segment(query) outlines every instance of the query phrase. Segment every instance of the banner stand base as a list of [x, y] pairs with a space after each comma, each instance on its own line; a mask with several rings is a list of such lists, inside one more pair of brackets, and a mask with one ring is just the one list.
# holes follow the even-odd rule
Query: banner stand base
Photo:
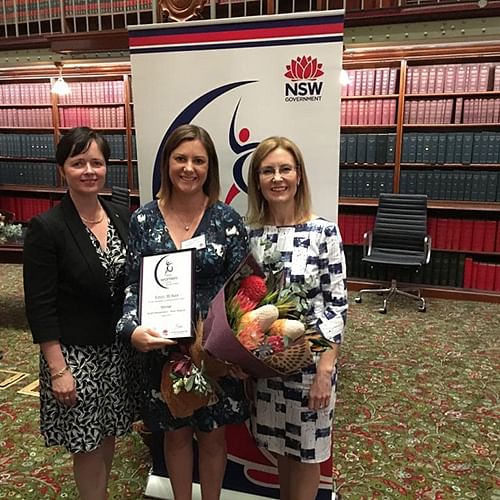
[[[145, 498], [149, 498], [163, 500], [173, 500], [174, 498], [169, 478], [164, 476], [157, 475], [150, 473], [148, 478], [144, 495]], [[241, 492], [233, 490], [223, 489], [221, 493], [220, 500], [268, 500], [269, 498]], [[193, 487], [192, 500], [201, 500], [201, 489], [199, 483], [193, 483]], [[332, 492], [331, 500], [340, 500], [339, 496]]]
[[[149, 474], [144, 495], [147, 498], [166, 500], [173, 500], [174, 498], [170, 481], [168, 477], [156, 475], [151, 473]], [[269, 497], [264, 497], [246, 493], [240, 492], [233, 490], [223, 489], [221, 493], [220, 500], [268, 500]], [[192, 500], [201, 500], [201, 488], [198, 482], [193, 484]]]

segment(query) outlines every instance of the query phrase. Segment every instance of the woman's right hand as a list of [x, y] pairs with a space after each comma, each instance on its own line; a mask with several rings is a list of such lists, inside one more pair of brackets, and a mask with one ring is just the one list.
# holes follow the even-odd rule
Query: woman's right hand
[[137, 326], [131, 335], [131, 344], [140, 352], [147, 352], [165, 347], [176, 345], [177, 342], [163, 337], [160, 333], [152, 329], [142, 326]]
[[70, 407], [75, 405], [77, 401], [77, 396], [75, 382], [72, 374], [70, 370], [71, 369], [67, 369], [62, 376], [52, 379], [52, 391], [54, 395], [58, 402], [65, 406], [69, 406]]

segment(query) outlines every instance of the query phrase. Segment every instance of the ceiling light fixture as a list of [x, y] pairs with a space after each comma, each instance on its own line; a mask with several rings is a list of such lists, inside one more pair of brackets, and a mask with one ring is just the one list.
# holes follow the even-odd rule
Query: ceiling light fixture
[[54, 62], [55, 66], [59, 69], [59, 76], [51, 88], [51, 92], [61, 96], [67, 95], [71, 93], [71, 90], [67, 82], [63, 78], [62, 74], [63, 64], [61, 61]]

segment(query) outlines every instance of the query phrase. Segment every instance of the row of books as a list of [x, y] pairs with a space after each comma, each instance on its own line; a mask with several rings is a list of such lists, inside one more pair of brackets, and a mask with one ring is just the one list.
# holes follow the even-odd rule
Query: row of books
[[21, 2], [14, 0], [3, 0], [3, 4], [0, 8], [0, 13], [3, 13], [4, 23], [15, 22], [23, 22], [54, 19], [57, 19], [61, 17], [61, 4], [60, 0], [25, 0]]
[[[500, 172], [489, 171], [443, 170], [434, 169], [430, 170], [401, 170], [399, 193], [411, 194], [426, 194], [430, 199], [441, 200], [490, 202], [500, 202]], [[363, 196], [361, 193], [354, 196]]]
[[123, 106], [110, 106], [108, 107], [68, 107], [59, 109], [59, 118], [61, 127], [73, 127], [85, 125], [90, 127], [99, 128], [125, 128], [125, 112]]
[[52, 115], [52, 109], [48, 107], [46, 108], [0, 108], [0, 127], [7, 128], [16, 127], [39, 128], [53, 128]]
[[[5, 157], [12, 157], [35, 158], [53, 159], [55, 154], [55, 146], [54, 137], [52, 134], [0, 133], [0, 156]], [[127, 136], [123, 134], [103, 134], [110, 146], [111, 152], [111, 159], [119, 159], [123, 160], [127, 159]], [[135, 135], [131, 135], [132, 147], [132, 158], [134, 161], [137, 157], [136, 142]]]
[[[500, 220], [485, 220], [454, 218], [428, 217], [428, 233], [431, 238], [432, 248], [443, 250], [456, 250], [491, 253], [500, 253]], [[365, 233], [374, 229], [375, 214], [338, 213], [338, 223], [344, 244], [363, 244]]]
[[476, 132], [410, 132], [403, 134], [401, 163], [453, 164], [457, 163], [466, 165], [471, 164], [495, 164], [500, 163], [500, 132], [492, 132], [488, 131]]
[[10, 134], [0, 133], [0, 155], [4, 157], [17, 157], [40, 158], [53, 158], [55, 153], [54, 136], [51, 134], [28, 134], [24, 133], [20, 134], [14, 133]]
[[24, 162], [0, 161], [0, 184], [30, 185], [45, 186], [57, 186], [57, 169], [54, 163]]
[[360, 99], [358, 100], [343, 100], [341, 103], [341, 126], [354, 125], [394, 125], [396, 122], [397, 99]]
[[115, 186], [128, 188], [128, 166], [125, 164], [113, 164], [107, 166], [106, 175], [106, 181], [105, 186], [108, 188]]
[[355, 244], [362, 244], [364, 240], [364, 234], [369, 231], [372, 231], [375, 223], [375, 215], [369, 214], [358, 214], [338, 213], [338, 224], [341, 234], [343, 243], [346, 245]]
[[491, 253], [500, 253], [500, 221], [496, 220], [463, 219], [461, 218], [444, 218], [428, 217], [428, 232], [432, 240], [432, 247], [437, 249], [450, 250], [458, 250]]
[[463, 288], [478, 289], [490, 291], [500, 291], [500, 264], [498, 263], [474, 261], [471, 257], [466, 257], [464, 265], [464, 279]]
[[[124, 134], [103, 134], [110, 146], [111, 152], [111, 159], [117, 159], [126, 160], [128, 156], [127, 151], [127, 136]], [[132, 160], [137, 160], [137, 152], [136, 139], [135, 135], [131, 135], [132, 147]]]
[[41, 82], [39, 83], [32, 83], [0, 84], [0, 102], [3, 105], [28, 104], [45, 104], [50, 106], [51, 102], [51, 86], [49, 82]]
[[482, 92], [500, 90], [500, 64], [496, 63], [463, 63], [458, 64], [446, 64], [410, 67], [407, 69], [406, 92], [412, 94]]
[[437, 251], [431, 252], [431, 258], [429, 263], [419, 268], [402, 268], [384, 266], [370, 265], [362, 261], [363, 255], [363, 247], [359, 246], [345, 246], [345, 252], [348, 278], [354, 278], [377, 281], [388, 282], [392, 279], [396, 279], [400, 283], [413, 283], [421, 285], [424, 284], [438, 286], [463, 288], [464, 278], [464, 265], [466, 254], [454, 252], [454, 253]]
[[340, 184], [339, 195], [342, 197], [351, 197], [378, 198], [380, 193], [393, 192], [393, 171], [380, 169], [354, 169], [344, 168], [340, 170]]
[[24, 197], [7, 195], [0, 193], [0, 211], [3, 209], [14, 213], [14, 220], [17, 222], [27, 222], [34, 216], [46, 211], [54, 206], [59, 200], [50, 199], [45, 197], [36, 197], [30, 196]]
[[152, 0], [65, 0], [62, 2], [59, 0], [26, 0], [22, 2], [14, 0], [4, 0], [0, 7], [0, 16], [5, 23], [40, 21], [54, 19], [60, 19], [61, 17], [84, 16], [102, 14], [118, 14], [126, 12], [130, 12], [153, 11]]
[[65, 6], [64, 11], [66, 16], [84, 16], [102, 14], [118, 14], [124, 12], [146, 11], [150, 11], [153, 9], [152, 0], [69, 0], [65, 0]]
[[500, 98], [473, 98], [455, 97], [457, 98], [423, 99], [407, 99], [405, 103], [403, 120], [405, 124], [468, 124], [491, 123], [498, 123], [500, 116]]
[[[0, 184], [47, 186], [53, 187], [58, 186], [57, 168], [54, 163], [16, 162], [0, 161]], [[107, 167], [106, 178], [106, 187], [118, 186], [123, 187], [133, 187], [128, 185], [128, 164], [109, 163]], [[137, 164], [132, 165], [132, 173], [134, 188], [138, 188], [138, 181]]]
[[395, 148], [396, 134], [340, 134], [340, 162], [350, 164], [358, 163], [359, 164], [366, 164], [393, 163], [395, 159]]
[[399, 69], [394, 67], [386, 67], [384, 68], [354, 69], [346, 71], [348, 76], [349, 84], [342, 86], [342, 96], [359, 96], [386, 95], [395, 94], [397, 88]]
[[71, 93], [67, 95], [59, 97], [59, 104], [85, 104], [108, 103], [124, 103], [124, 84], [123, 80], [103, 80], [105, 81], [68, 82]]
[[500, 262], [483, 262], [475, 260], [463, 253], [436, 251], [432, 251], [430, 262], [419, 269], [399, 268], [393, 268], [389, 270], [387, 266], [370, 266], [362, 261], [363, 253], [363, 248], [359, 246], [346, 246], [345, 251], [348, 278], [355, 278], [387, 282], [394, 278], [401, 283], [411, 283], [429, 285], [493, 291], [500, 292]]
[[409, 99], [405, 101], [404, 109], [403, 122], [405, 124], [449, 124], [454, 123], [454, 113], [455, 99], [451, 98], [441, 98], [439, 99]]
[[491, 123], [498, 124], [500, 117], [500, 98], [464, 98], [460, 97], [456, 99], [455, 123], [471, 124], [480, 123]]

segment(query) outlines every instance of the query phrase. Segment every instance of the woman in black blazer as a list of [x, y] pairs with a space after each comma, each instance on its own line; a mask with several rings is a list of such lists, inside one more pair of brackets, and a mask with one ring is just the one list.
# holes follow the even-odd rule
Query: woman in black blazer
[[40, 402], [41, 430], [47, 446], [62, 445], [73, 455], [73, 472], [81, 499], [107, 499], [107, 486], [114, 452], [115, 438], [131, 430], [133, 411], [129, 384], [131, 367], [130, 350], [115, 334], [116, 321], [120, 318], [124, 295], [125, 261], [129, 214], [128, 209], [106, 201], [97, 195], [105, 185], [106, 164], [110, 156], [110, 147], [101, 135], [85, 126], [73, 129], [62, 137], [55, 153], [58, 167], [69, 188], [59, 205], [31, 220], [24, 244], [24, 283], [26, 311], [34, 342], [40, 344]]

